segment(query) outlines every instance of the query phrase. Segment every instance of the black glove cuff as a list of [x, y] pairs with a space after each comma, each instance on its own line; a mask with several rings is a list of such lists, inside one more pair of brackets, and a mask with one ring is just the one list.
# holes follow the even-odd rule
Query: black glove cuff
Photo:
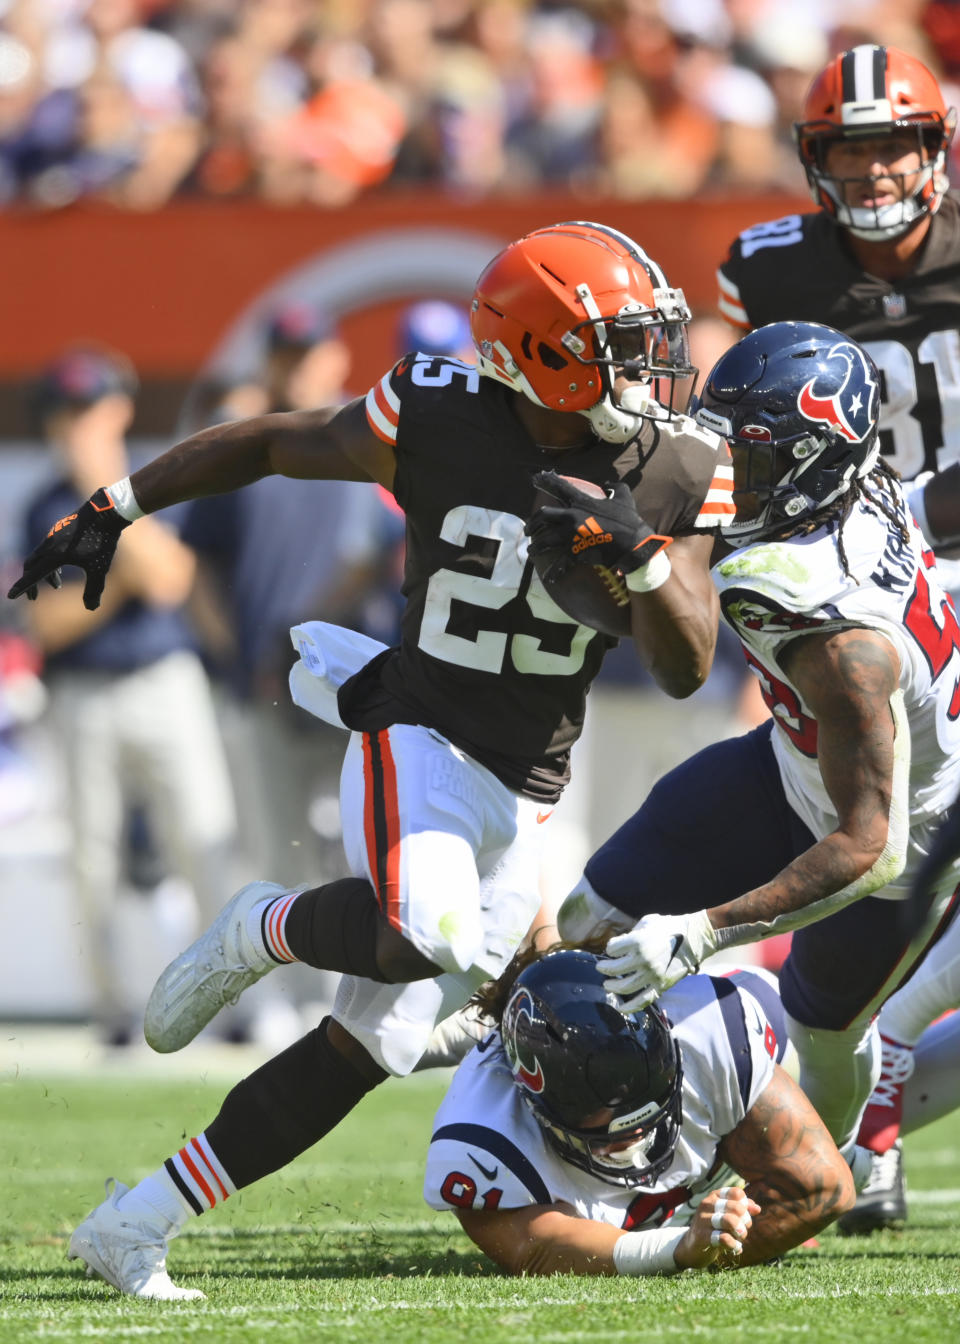
[[130, 525], [130, 520], [126, 519], [118, 512], [112, 499], [105, 488], [101, 487], [97, 489], [87, 502], [84, 508], [89, 508], [92, 515], [91, 521], [95, 523], [98, 528], [116, 535], [126, 527]]

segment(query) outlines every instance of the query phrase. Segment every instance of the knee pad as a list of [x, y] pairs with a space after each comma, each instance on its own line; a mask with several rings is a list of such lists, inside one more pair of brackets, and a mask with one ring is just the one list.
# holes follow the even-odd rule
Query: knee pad
[[375, 958], [378, 974], [375, 978], [388, 984], [407, 983], [424, 979], [432, 979], [442, 973], [440, 967], [429, 960], [381, 916], [377, 927]]

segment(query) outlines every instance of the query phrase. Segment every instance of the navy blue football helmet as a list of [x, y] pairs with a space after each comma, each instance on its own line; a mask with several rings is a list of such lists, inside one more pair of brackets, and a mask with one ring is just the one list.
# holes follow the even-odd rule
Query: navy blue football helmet
[[866, 477], [876, 464], [879, 451], [880, 384], [878, 371], [864, 348], [825, 324], [779, 321], [753, 330], [722, 356], [708, 375], [695, 410], [696, 421], [726, 438], [734, 458], [736, 516], [719, 526], [724, 538], [736, 544], [768, 536], [817, 513], [849, 490], [856, 479]]
[[562, 950], [547, 955], [523, 970], [516, 980], [502, 1018], [500, 1030], [505, 1052], [521, 1095], [542, 1128], [549, 1143], [563, 1159], [613, 1185], [636, 1186], [651, 1183], [670, 1164], [680, 1132], [682, 1071], [679, 1050], [661, 1011], [655, 1005], [627, 1016], [616, 1007], [615, 997], [605, 990], [595, 955], [581, 950]]

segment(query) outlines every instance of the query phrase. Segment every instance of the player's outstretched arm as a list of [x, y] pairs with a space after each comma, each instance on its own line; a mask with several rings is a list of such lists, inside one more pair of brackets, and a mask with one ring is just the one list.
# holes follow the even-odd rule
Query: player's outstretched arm
[[26, 560], [21, 578], [10, 589], [7, 597], [36, 597], [40, 581], [59, 588], [61, 565], [73, 565], [86, 575], [82, 602], [89, 611], [97, 609], [121, 531], [137, 518], [178, 502], [237, 489], [273, 473], [308, 479], [376, 481], [390, 489], [395, 466], [393, 452], [369, 427], [362, 398], [345, 406], [270, 415], [216, 425], [189, 437], [123, 481], [98, 489], [74, 514], [59, 520]]
[[277, 413], [212, 426], [185, 439], [133, 474], [130, 479], [138, 506], [147, 514], [178, 502], [233, 490], [273, 474], [305, 479], [374, 481], [391, 488], [395, 462], [393, 451], [372, 432], [366, 417], [363, 398], [341, 407], [327, 407], [314, 410]]
[[735, 1263], [759, 1208], [750, 1195], [738, 1187], [708, 1193], [688, 1228], [667, 1229], [653, 1228], [627, 1233], [609, 1224], [581, 1217], [571, 1205], [562, 1202], [507, 1210], [460, 1210], [457, 1214], [466, 1233], [476, 1245], [507, 1273], [518, 1275], [544, 1275], [562, 1273], [639, 1276], [676, 1273], [686, 1268], [706, 1268], [725, 1255]]
[[458, 1210], [457, 1215], [465, 1232], [478, 1247], [506, 1273], [517, 1275], [545, 1275], [555, 1273], [614, 1274], [613, 1246], [621, 1234], [616, 1227], [580, 1217], [572, 1205], [558, 1202], [552, 1205], [537, 1205], [505, 1210]]
[[851, 1172], [808, 1098], [779, 1065], [775, 1065], [773, 1078], [739, 1125], [721, 1141], [719, 1150], [725, 1161], [747, 1181], [746, 1193], [759, 1207], [740, 1254], [733, 1263], [726, 1255], [721, 1264], [753, 1265], [784, 1254], [821, 1230], [854, 1205], [855, 1193]]

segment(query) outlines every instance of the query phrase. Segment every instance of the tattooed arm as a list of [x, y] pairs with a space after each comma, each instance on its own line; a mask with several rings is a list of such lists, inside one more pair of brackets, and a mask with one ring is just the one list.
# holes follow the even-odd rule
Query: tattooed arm
[[807, 1097], [780, 1066], [775, 1066], [772, 1080], [739, 1125], [720, 1142], [719, 1153], [746, 1181], [746, 1193], [761, 1210], [754, 1217], [740, 1256], [733, 1258], [727, 1253], [719, 1262], [723, 1267], [751, 1265], [767, 1261], [802, 1243], [852, 1207], [856, 1197], [850, 1170]]
[[606, 957], [598, 963], [608, 990], [618, 994], [623, 1011], [636, 1012], [719, 949], [753, 941], [813, 923], [891, 883], [904, 870], [909, 834], [910, 732], [899, 683], [899, 658], [892, 644], [875, 630], [852, 628], [828, 634], [808, 634], [791, 641], [779, 661], [817, 723], [817, 765], [837, 819], [836, 828], [800, 854], [769, 881], [724, 904], [683, 915], [646, 914], [631, 931], [609, 938]]
[[850, 629], [834, 633], [804, 636], [789, 644], [780, 662], [818, 723], [818, 767], [838, 818], [836, 829], [805, 851], [767, 883], [707, 913], [721, 947], [802, 926], [876, 890], [899, 876], [905, 860], [909, 818], [909, 732], [899, 687], [899, 658], [892, 644], [877, 632], [865, 629]]

